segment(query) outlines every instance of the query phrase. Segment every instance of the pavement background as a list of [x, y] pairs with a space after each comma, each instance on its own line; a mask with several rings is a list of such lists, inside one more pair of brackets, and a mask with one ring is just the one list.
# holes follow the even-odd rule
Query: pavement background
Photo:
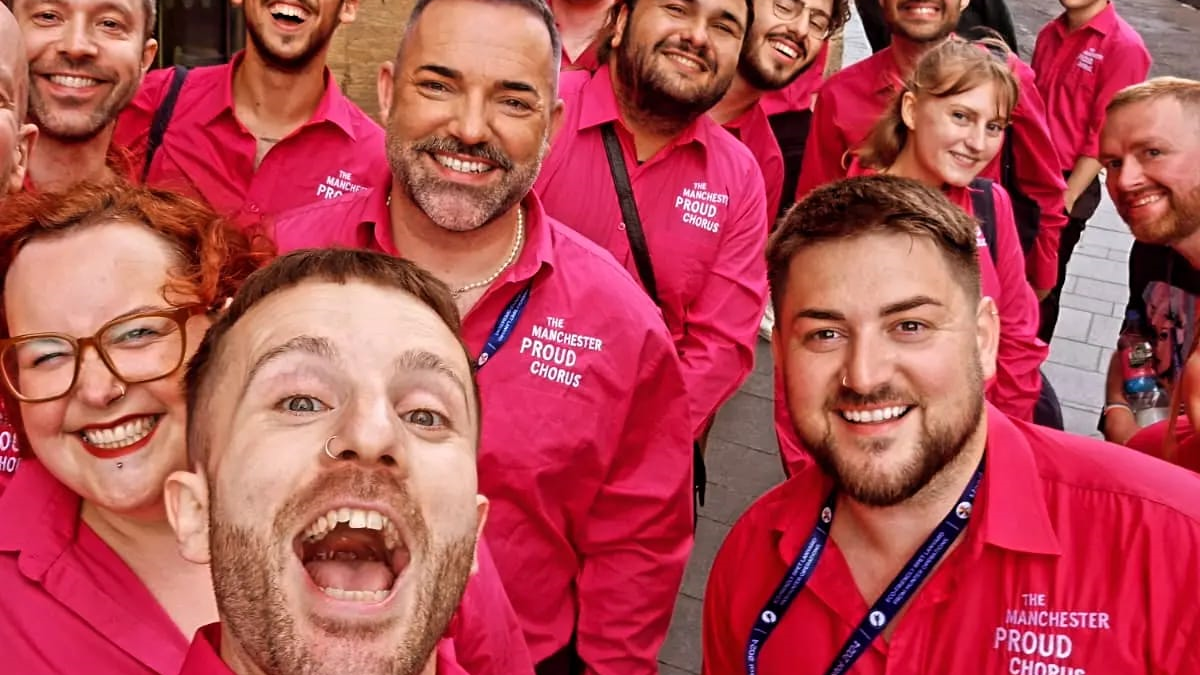
[[[711, 563], [729, 528], [754, 500], [783, 479], [773, 428], [772, 410], [773, 402], [772, 360], [768, 343], [759, 341], [755, 370], [736, 396], [719, 412], [708, 447], [708, 497], [700, 514], [694, 551], [677, 602], [670, 634], [660, 654], [661, 675], [699, 674], [701, 661], [701, 618], [704, 589]], [[1127, 296], [1127, 257], [1133, 238], [1106, 196], [1072, 257], [1062, 299], [1062, 308], [1045, 371], [1062, 401], [1067, 431], [1096, 436], [1095, 425], [1102, 400], [1106, 367], [1116, 341]], [[1200, 78], [1200, 12], [1188, 5], [1167, 0], [1117, 0], [1118, 11], [1143, 37], [1155, 60], [1151, 76], [1167, 75]], [[1063, 10], [1057, 2], [1008, 1], [1017, 27], [1022, 56], [1028, 61], [1038, 30]], [[849, 65], [871, 54], [857, 16], [846, 26], [843, 65]]]

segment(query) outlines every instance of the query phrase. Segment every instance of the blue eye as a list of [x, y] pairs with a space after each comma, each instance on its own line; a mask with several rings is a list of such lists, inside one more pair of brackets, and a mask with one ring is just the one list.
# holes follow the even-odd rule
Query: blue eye
[[443, 428], [448, 426], [448, 421], [444, 415], [435, 411], [427, 409], [417, 409], [404, 414], [402, 418], [406, 421], [417, 426], [431, 428]]
[[320, 412], [328, 409], [328, 406], [315, 397], [303, 395], [297, 395], [284, 398], [279, 405], [281, 408], [290, 413], [303, 414]]

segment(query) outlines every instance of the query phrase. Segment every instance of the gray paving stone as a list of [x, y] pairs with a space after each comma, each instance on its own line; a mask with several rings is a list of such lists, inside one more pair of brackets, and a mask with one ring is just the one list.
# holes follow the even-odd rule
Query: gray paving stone
[[1124, 304], [1127, 300], [1129, 295], [1127, 282], [1123, 281], [1116, 283], [1087, 278], [1077, 278], [1077, 282], [1069, 292], [1098, 299]]
[[759, 495], [739, 492], [723, 484], [710, 481], [707, 486], [706, 493], [705, 505], [700, 508], [700, 516], [725, 525], [733, 525]]
[[1071, 293], [1075, 291], [1075, 286], [1077, 281], [1077, 277], [1068, 273], [1067, 279], [1064, 282], [1062, 292]]
[[1048, 360], [1053, 363], [1096, 371], [1099, 363], [1101, 349], [1102, 348], [1073, 340], [1056, 337], [1050, 344], [1050, 354]]
[[1077, 252], [1071, 259], [1069, 266], [1070, 274], [1080, 277], [1081, 282], [1085, 278], [1120, 284], [1127, 286], [1128, 282], [1128, 266], [1124, 263], [1107, 259], [1106, 257], [1097, 257], [1089, 255], [1081, 255]]
[[1098, 372], [1048, 362], [1043, 365], [1043, 371], [1052, 383], [1061, 402], [1072, 404], [1082, 409], [1098, 409], [1103, 406], [1104, 398], [1105, 376]]
[[1055, 338], [1060, 337], [1085, 342], [1088, 335], [1093, 314], [1089, 312], [1060, 306], [1058, 320], [1055, 327]]
[[1119, 335], [1122, 320], [1111, 316], [1106, 316], [1096, 315], [1092, 317], [1092, 323], [1087, 342], [1092, 345], [1100, 347], [1104, 347], [1115, 344]]
[[671, 665], [660, 662], [659, 675], [696, 675], [695, 671], [686, 671]]
[[761, 372], [756, 369], [750, 375], [740, 388], [742, 392], [771, 401], [774, 401], [774, 382], [773, 373], [765, 373]]
[[1112, 249], [1085, 243], [1081, 240], [1074, 250], [1074, 255], [1083, 255], [1109, 259], [1110, 254], [1114, 252]]
[[701, 600], [684, 595], [679, 595], [677, 601], [670, 631], [659, 656], [659, 661], [684, 673], [699, 673], [701, 664], [702, 638], [701, 628], [703, 607]]
[[1133, 243], [1134, 239], [1127, 229], [1123, 231], [1116, 231], [1088, 228], [1081, 239], [1089, 245], [1128, 252]]
[[1069, 432], [1098, 438], [1102, 437], [1096, 426], [1098, 421], [1099, 409], [1085, 409], [1072, 405], [1064, 404], [1062, 408], [1065, 430]]
[[708, 577], [716, 554], [730, 530], [730, 526], [704, 518], [700, 518], [697, 525], [696, 540], [683, 581], [682, 590], [683, 594], [698, 599], [703, 599]]
[[1109, 251], [1108, 257], [1113, 260], [1118, 260], [1128, 265], [1129, 249], [1120, 250], [1112, 249], [1105, 249]]
[[709, 481], [726, 487], [741, 495], [755, 497], [761, 494], [783, 480], [782, 468], [778, 455], [777, 447], [773, 445], [769, 451], [745, 446], [716, 437], [717, 428], [709, 441], [706, 458]]
[[1114, 303], [1071, 293], [1063, 293], [1060, 297], [1060, 308], [1065, 307], [1089, 312], [1094, 314], [1113, 315], [1114, 307]]

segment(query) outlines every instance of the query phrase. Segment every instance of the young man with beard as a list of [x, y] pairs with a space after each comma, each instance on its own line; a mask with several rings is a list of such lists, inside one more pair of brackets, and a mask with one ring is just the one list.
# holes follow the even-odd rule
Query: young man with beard
[[562, 70], [578, 70], [595, 71], [600, 65], [597, 57], [598, 39], [614, 0], [554, 0], [551, 5], [563, 44]]
[[1146, 79], [1152, 64], [1152, 58], [1141, 37], [1117, 12], [1110, 0], [1059, 0], [1065, 11], [1050, 22], [1039, 32], [1031, 63], [1037, 75], [1036, 84], [1047, 106], [1047, 118], [1060, 160], [1059, 166], [1068, 184], [1064, 200], [1069, 219], [1061, 237], [1058, 254], [1058, 279], [1053, 291], [1042, 301], [1039, 337], [1048, 343], [1053, 336], [1058, 317], [1060, 297], [1069, 261], [1085, 227], [1101, 201], [1099, 150], [1099, 135], [1104, 122], [1104, 109], [1117, 91]]
[[1012, 421], [984, 402], [984, 381], [994, 373], [999, 327], [994, 302], [981, 296], [975, 221], [933, 188], [906, 179], [878, 176], [846, 180], [817, 190], [788, 214], [773, 236], [767, 256], [776, 314], [791, 318], [777, 326], [773, 351], [784, 369], [789, 410], [798, 435], [817, 460], [756, 502], [735, 524], [714, 562], [704, 601], [704, 670], [705, 675], [924, 672], [932, 673], [1111, 672], [1138, 674], [1200, 672], [1200, 654], [1192, 647], [1200, 622], [1200, 610], [1189, 592], [1200, 578], [1200, 510], [1196, 497], [1200, 476], [1103, 442]]
[[488, 500], [478, 493], [475, 464], [480, 418], [470, 360], [458, 338], [459, 317], [446, 286], [408, 262], [363, 251], [325, 250], [286, 255], [250, 277], [201, 344], [187, 371], [189, 456], [195, 472], [177, 472], [166, 478], [167, 509], [185, 559], [210, 567], [221, 621], [198, 630], [180, 675], [466, 675], [454, 662], [452, 644], [440, 644], [472, 570], [477, 538], [486, 517]]
[[[897, 94], [922, 54], [950, 37], [968, 0], [880, 0], [892, 37], [890, 46], [830, 77], [819, 93], [796, 195], [799, 200], [815, 188], [846, 175], [850, 157]], [[1018, 227], [1028, 236], [1036, 229], [1036, 241], [1026, 241], [1027, 275], [1039, 297], [1045, 297], [1056, 284], [1059, 235], [1066, 222], [1063, 199], [1066, 188], [1056, 150], [1049, 134], [1044, 104], [1036, 89], [1034, 72], [1014, 55], [1008, 55], [1008, 62], [1021, 85], [1021, 93], [1012, 117], [1011, 132], [1005, 148], [980, 176], [1002, 182], [1020, 207], [1026, 197], [1036, 202], [1037, 219], [1027, 209], [1019, 210]], [[1004, 167], [1010, 157], [1012, 168]]]
[[[752, 3], [741, 0], [696, 0], [692, 2], [658, 2], [626, 0], [617, 4], [600, 50], [603, 66], [594, 73], [565, 72], [559, 83], [567, 111], [536, 185], [548, 213], [608, 250], [659, 305], [681, 360], [688, 393], [693, 437], [700, 440], [719, 407], [734, 393], [752, 369], [757, 331], [764, 310], [766, 289], [762, 254], [769, 222], [762, 173], [750, 152], [705, 113], [726, 94], [734, 77], [743, 39], [753, 19]], [[621, 183], [629, 184], [627, 196], [621, 197]]]
[[546, 214], [531, 188], [563, 110], [556, 90], [561, 47], [552, 14], [542, 0], [422, 0], [416, 3], [395, 62], [383, 65], [379, 78], [380, 106], [387, 120], [387, 151], [392, 171], [376, 179], [385, 186], [281, 216], [274, 232], [281, 250], [341, 244], [404, 255], [448, 284], [464, 317], [463, 336], [477, 366], [484, 418], [479, 457], [480, 490], [492, 501], [486, 536], [540, 674], [651, 675], [658, 672], [657, 653], [666, 635], [692, 541], [691, 427], [679, 361], [669, 334], [652, 303], [607, 253]]
[[[355, 20], [359, 0], [231, 0], [245, 11], [247, 47], [227, 64], [196, 69], [186, 74], [161, 144], [151, 159], [146, 182], [206, 200], [215, 208], [247, 228], [288, 209], [374, 187], [373, 177], [386, 174], [386, 159], [381, 151], [383, 135], [379, 126], [342, 94], [325, 62], [331, 38], [339, 25]], [[131, 106], [121, 116], [115, 141], [129, 147], [144, 165], [156, 115], [170, 93], [176, 70], [166, 69], [151, 74]]]
[[786, 88], [813, 66], [827, 41], [849, 18], [848, 3], [844, 0], [815, 0], [806, 3], [799, 0], [756, 0], [753, 20], [744, 39], [735, 76], [727, 92], [708, 114], [750, 149], [762, 171], [767, 193], [767, 213], [772, 220], [779, 212], [784, 175], [783, 157], [760, 100], [766, 93]]
[[[1170, 299], [1170, 314], [1179, 317], [1196, 315], [1188, 311], [1200, 295], [1200, 176], [1195, 169], [1200, 163], [1200, 82], [1164, 76], [1117, 92], [1106, 110], [1106, 120], [1100, 139], [1100, 161], [1106, 171], [1106, 185], [1116, 208], [1136, 239], [1129, 257], [1129, 298], [1126, 310], [1137, 311], [1144, 321], [1149, 321], [1148, 302], [1158, 286]], [[1125, 443], [1140, 429], [1125, 397], [1119, 352], [1114, 354], [1110, 363], [1100, 427], [1108, 440]], [[1157, 364], [1168, 385], [1178, 375], [1190, 342], [1174, 330], [1168, 335], [1170, 362]], [[1182, 326], [1184, 333], [1191, 334], [1196, 326]]]
[[155, 4], [153, 0], [16, 0], [11, 4], [23, 34], [30, 75], [28, 119], [40, 129], [37, 151], [30, 156], [26, 186], [42, 191], [61, 192], [80, 182], [102, 182], [118, 176], [127, 178], [134, 168], [126, 155], [110, 147], [118, 113], [130, 103], [157, 53], [158, 45], [152, 37], [155, 24]]

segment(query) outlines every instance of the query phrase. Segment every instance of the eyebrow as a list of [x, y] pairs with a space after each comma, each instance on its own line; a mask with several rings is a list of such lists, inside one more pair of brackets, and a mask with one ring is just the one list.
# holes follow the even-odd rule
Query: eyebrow
[[254, 362], [245, 381], [243, 394], [261, 371], [272, 362], [292, 353], [304, 353], [319, 357], [325, 360], [335, 360], [339, 357], [337, 351], [330, 341], [324, 338], [310, 335], [300, 335], [290, 339], [285, 342], [266, 351]]
[[[437, 64], [424, 64], [417, 68], [416, 72], [426, 71], [451, 80], [460, 80], [464, 77], [461, 71], [445, 66]], [[518, 80], [503, 80], [498, 83], [502, 90], [514, 91], [523, 93], [538, 94], [538, 90], [533, 84]]]
[[[943, 303], [928, 296], [919, 295], [884, 306], [878, 315], [884, 317], [926, 306], [944, 307]], [[803, 318], [827, 321], [845, 321], [846, 317], [844, 313], [832, 309], [816, 308], [803, 309], [796, 313], [795, 318]]]
[[446, 361], [439, 356], [429, 351], [417, 348], [412, 348], [402, 353], [395, 362], [395, 371], [401, 375], [413, 372], [429, 372], [449, 380], [455, 385], [462, 397], [465, 404], [470, 408], [466, 385], [462, 379]]

